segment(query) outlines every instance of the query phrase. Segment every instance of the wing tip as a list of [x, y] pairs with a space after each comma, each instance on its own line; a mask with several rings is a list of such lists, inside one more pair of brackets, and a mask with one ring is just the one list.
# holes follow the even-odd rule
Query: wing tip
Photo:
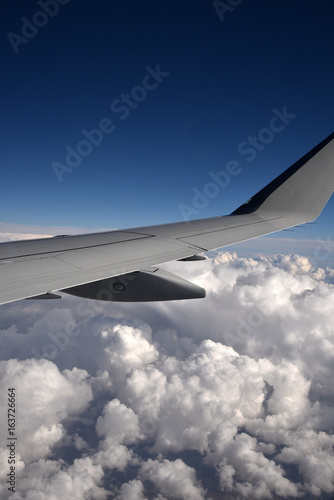
[[252, 213], [259, 209], [266, 199], [295, 173], [317, 154], [334, 139], [334, 131], [329, 136], [324, 139], [307, 153], [272, 181], [243, 204], [233, 211], [230, 215], [242, 215]]

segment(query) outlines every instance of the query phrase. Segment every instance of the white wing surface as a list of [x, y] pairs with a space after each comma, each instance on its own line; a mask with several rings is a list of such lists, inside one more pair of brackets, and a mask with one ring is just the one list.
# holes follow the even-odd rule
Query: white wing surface
[[203, 289], [176, 276], [158, 269], [159, 264], [174, 260], [187, 259], [207, 251], [314, 220], [320, 213], [334, 190], [334, 132], [332, 134], [231, 214], [213, 218], [100, 233], [0, 243], [0, 304], [27, 298], [54, 298], [52, 292], [60, 290], [77, 296], [103, 300], [135, 301], [158, 300], [176, 300], [186, 298], [204, 297], [205, 293]]

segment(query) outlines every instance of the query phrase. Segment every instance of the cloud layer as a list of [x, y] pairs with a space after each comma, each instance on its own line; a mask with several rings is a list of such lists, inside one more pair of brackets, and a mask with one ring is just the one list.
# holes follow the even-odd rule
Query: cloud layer
[[[6, 421], [6, 389], [14, 385], [17, 395], [17, 468], [19, 475], [15, 494], [8, 492], [5, 477], [8, 469], [6, 445], [0, 451], [2, 478], [0, 497], [6, 499], [139, 499], [280, 498], [329, 497], [334, 490], [333, 422], [334, 418], [334, 392], [332, 382], [334, 359], [332, 311], [334, 303], [333, 272], [331, 268], [315, 268], [308, 258], [296, 255], [242, 258], [233, 253], [219, 252], [211, 259], [198, 263], [174, 263], [165, 267], [207, 288], [207, 298], [202, 300], [148, 304], [102, 304], [69, 297], [57, 302], [19, 302], [3, 306], [1, 320], [2, 355], [0, 365], [1, 394], [0, 419]], [[1, 443], [6, 443], [7, 429], [3, 426]]]

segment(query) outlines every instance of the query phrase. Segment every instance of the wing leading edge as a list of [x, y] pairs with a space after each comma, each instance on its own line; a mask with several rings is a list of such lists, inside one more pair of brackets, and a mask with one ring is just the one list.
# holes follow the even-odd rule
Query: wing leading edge
[[[333, 133], [230, 215], [199, 220], [100, 233], [4, 243], [0, 243], [0, 304], [17, 300], [41, 296], [48, 297], [48, 293], [61, 290], [76, 295], [105, 300], [168, 300], [204, 296], [204, 289], [197, 290], [180, 278], [157, 270], [155, 266], [168, 261], [186, 259], [203, 252], [267, 234], [313, 220], [319, 215], [334, 190], [334, 133]], [[102, 291], [108, 290], [108, 294], [94, 295], [100, 289], [97, 282], [101, 282]], [[121, 279], [125, 276], [135, 276], [135, 279]], [[121, 292], [126, 289], [123, 299]]]

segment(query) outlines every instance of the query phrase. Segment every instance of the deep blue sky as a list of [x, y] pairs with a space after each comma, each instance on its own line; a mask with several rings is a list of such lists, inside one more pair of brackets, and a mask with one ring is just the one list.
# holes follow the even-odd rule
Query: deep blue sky
[[[33, 225], [108, 228], [130, 227], [182, 220], [179, 204], [191, 206], [195, 188], [202, 192], [211, 179], [208, 172], [224, 170], [230, 160], [237, 160], [242, 170], [192, 219], [228, 214], [333, 131], [333, 51], [334, 41], [333, 24], [334, 4], [329, 1], [318, 2], [264, 1], [244, 0], [221, 20], [211, 1], [128, 2], [93, 2], [73, 0], [59, 7], [59, 12], [52, 19], [35, 14], [42, 10], [37, 2], [7, 1], [2, 6], [1, 27], [2, 36], [1, 205], [0, 222]], [[64, 173], [63, 182], [59, 182], [51, 166], [54, 160], [65, 164], [66, 146], [74, 148], [85, 138], [81, 131], [95, 129], [103, 118], [111, 119], [115, 127], [71, 173]], [[270, 124], [274, 108], [282, 113], [285, 105], [288, 113], [296, 116], [249, 162], [250, 154], [238, 154], [238, 145]], [[136, 89], [141, 100], [123, 121], [125, 113], [111, 111], [111, 103], [141, 84], [149, 66], [154, 70], [159, 63], [162, 72], [170, 74], [145, 96]], [[7, 36], [9, 32], [22, 36], [23, 15], [30, 21], [47, 22], [25, 43], [17, 43], [15, 51]], [[334, 207], [333, 199], [315, 227], [310, 226], [305, 237], [326, 237], [330, 233]], [[147, 82], [153, 87], [152, 77]]]

